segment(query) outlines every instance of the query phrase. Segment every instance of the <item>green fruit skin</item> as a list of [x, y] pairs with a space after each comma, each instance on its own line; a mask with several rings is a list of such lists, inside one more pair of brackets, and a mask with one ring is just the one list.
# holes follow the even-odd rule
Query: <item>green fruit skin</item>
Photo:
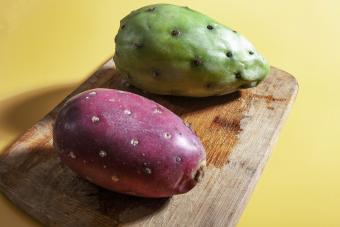
[[222, 95], [233, 92], [241, 88], [255, 87], [258, 83], [264, 79], [269, 72], [269, 66], [265, 59], [258, 53], [250, 42], [237, 32], [232, 30], [204, 15], [189, 8], [166, 4], [157, 4], [144, 7], [132, 12], [122, 20], [119, 31], [115, 39], [116, 45], [114, 60], [118, 71], [127, 79], [130, 84], [147, 92], [166, 95], [201, 97], [217, 95]]

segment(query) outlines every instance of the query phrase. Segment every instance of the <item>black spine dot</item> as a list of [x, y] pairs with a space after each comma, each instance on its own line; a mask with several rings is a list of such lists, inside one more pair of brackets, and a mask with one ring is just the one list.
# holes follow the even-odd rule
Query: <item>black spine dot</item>
[[153, 70], [152, 75], [155, 79], [156, 78], [160, 76], [160, 71], [158, 70]]
[[151, 7], [153, 8], [149, 8], [145, 11], [149, 12], [153, 12], [155, 9], [155, 7]]
[[209, 25], [208, 24], [207, 29], [212, 30], [215, 28], [211, 25]]
[[255, 53], [252, 51], [247, 52], [251, 55], [253, 55]]
[[181, 33], [177, 30], [175, 29], [171, 31], [171, 35], [175, 37], [179, 35]]
[[216, 84], [215, 84], [211, 82], [209, 84], [208, 82], [205, 86], [207, 87], [205, 88], [211, 89], [209, 88], [214, 88]]
[[187, 6], [183, 6], [184, 9], [187, 10], [192, 11], [192, 9]]
[[143, 46], [143, 44], [141, 43], [134, 43], [134, 45], [137, 49], [141, 49]]
[[235, 30], [231, 30], [235, 33], [237, 33], [237, 31]]
[[242, 73], [239, 71], [235, 73], [235, 77], [238, 79], [240, 79], [242, 77]]
[[228, 58], [232, 58], [233, 56], [232, 52], [228, 51], [226, 54], [226, 55]]
[[198, 66], [202, 65], [203, 63], [203, 62], [200, 58], [196, 57], [196, 58], [192, 60], [192, 65], [197, 67]]
[[126, 26], [124, 23], [121, 27], [121, 28], [123, 31]]

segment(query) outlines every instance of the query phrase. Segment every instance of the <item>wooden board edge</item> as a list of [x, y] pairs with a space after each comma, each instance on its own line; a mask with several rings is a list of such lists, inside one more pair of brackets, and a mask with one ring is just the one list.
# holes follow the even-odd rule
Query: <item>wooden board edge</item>
[[277, 141], [279, 137], [280, 131], [282, 130], [284, 123], [288, 120], [288, 115], [296, 99], [298, 93], [299, 87], [298, 81], [294, 76], [289, 73], [285, 71], [272, 66], [275, 70], [279, 71], [286, 75], [292, 80], [294, 85], [292, 94], [286, 108], [278, 125], [273, 135], [270, 140], [269, 145], [265, 151], [264, 157], [259, 164], [254, 175], [249, 184], [247, 190], [238, 206], [234, 215], [230, 220], [229, 226], [235, 226], [237, 225], [246, 206], [249, 201], [251, 196], [255, 189], [257, 183], [263, 171], [268, 160]]

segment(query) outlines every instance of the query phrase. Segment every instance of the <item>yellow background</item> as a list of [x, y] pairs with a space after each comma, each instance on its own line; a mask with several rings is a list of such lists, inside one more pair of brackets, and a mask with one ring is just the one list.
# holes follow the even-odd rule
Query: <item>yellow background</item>
[[[228, 26], [237, 30], [250, 39], [271, 64], [292, 73], [299, 81], [300, 89], [297, 100], [282, 131], [278, 142], [250, 201], [239, 223], [239, 227], [270, 226], [328, 226], [340, 226], [340, 87], [340, 76], [337, 68], [340, 64], [340, 2], [336, 0], [302, 0], [270, 1], [236, 0], [172, 1], [167, 2], [187, 5], [212, 17]], [[114, 53], [114, 36], [117, 31], [120, 19], [132, 10], [155, 1], [94, 1], [0, 0], [0, 150], [2, 151], [21, 133], [39, 119], [61, 100], [64, 96], [86, 78], [93, 69]], [[38, 226], [35, 222], [1, 197], [0, 202], [0, 226]]]

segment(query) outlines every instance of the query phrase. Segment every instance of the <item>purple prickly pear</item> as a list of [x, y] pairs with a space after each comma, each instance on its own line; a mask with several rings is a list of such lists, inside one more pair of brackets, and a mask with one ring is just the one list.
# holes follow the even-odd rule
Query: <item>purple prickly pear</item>
[[180, 118], [164, 107], [139, 95], [127, 92], [109, 89], [93, 89], [74, 96], [64, 105], [58, 114], [54, 128], [54, 144], [63, 162], [81, 176], [88, 179], [94, 183], [110, 190], [133, 195], [147, 197], [166, 197], [186, 192], [193, 188], [203, 173], [203, 167], [205, 163], [205, 151], [200, 141], [189, 128], [185, 126]]

